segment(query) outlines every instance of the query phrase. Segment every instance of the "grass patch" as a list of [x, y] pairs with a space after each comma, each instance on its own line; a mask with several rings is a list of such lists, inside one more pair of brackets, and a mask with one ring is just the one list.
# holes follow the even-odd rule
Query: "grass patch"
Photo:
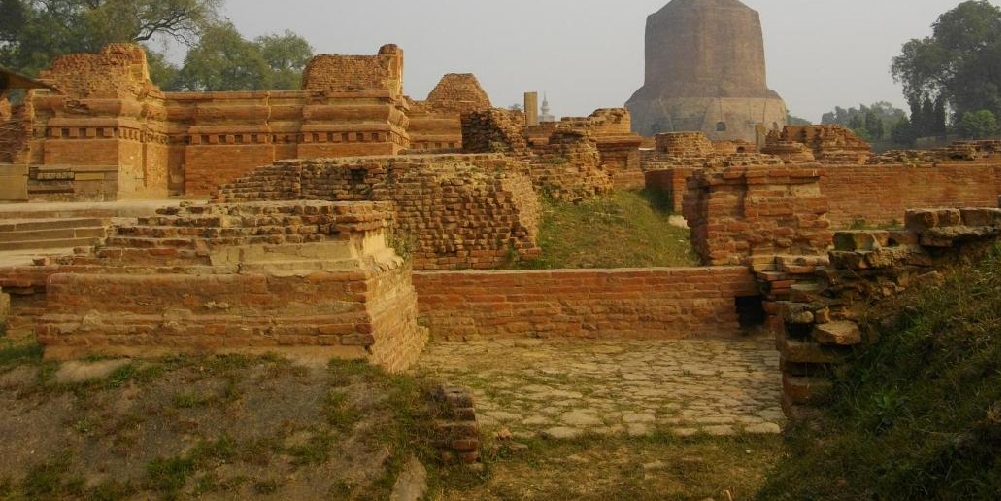
[[606, 196], [577, 204], [542, 200], [543, 215], [538, 242], [543, 252], [539, 259], [519, 264], [522, 269], [603, 269], [657, 267], [681, 267], [698, 266], [698, 261], [690, 247], [688, 230], [669, 225], [669, 203], [661, 196], [645, 191], [616, 191]]
[[114, 370], [109, 378], [103, 383], [106, 388], [111, 389], [118, 388], [128, 381], [135, 381], [138, 383], [149, 383], [161, 376], [165, 373], [165, 368], [160, 365], [150, 365], [135, 363], [130, 363]]
[[44, 346], [37, 342], [27, 343], [15, 343], [5, 340], [0, 341], [0, 367], [27, 364], [40, 364], [42, 360], [44, 352]]
[[879, 335], [879, 341], [860, 355], [845, 378], [836, 386], [831, 406], [820, 426], [798, 428], [790, 436], [790, 459], [781, 466], [761, 494], [760, 499], [819, 499], [842, 500], [871, 499], [994, 499], [1001, 490], [1001, 364], [1001, 258], [996, 253], [977, 266], [960, 269], [942, 283], [914, 289], [879, 311], [870, 312], [868, 326]]
[[[165, 499], [177, 499], [187, 484], [189, 479], [201, 470], [215, 463], [224, 463], [229, 461], [237, 455], [236, 445], [229, 437], [223, 436], [217, 440], [199, 443], [187, 454], [173, 457], [153, 459], [146, 466], [146, 487], [158, 493]], [[218, 488], [221, 483], [213, 473], [209, 472], [200, 476], [195, 486], [196, 490], [204, 492]]]
[[524, 442], [528, 449], [517, 453], [504, 446], [493, 446], [484, 457], [484, 470], [478, 472], [461, 469], [445, 470], [443, 482], [431, 494], [430, 499], [444, 501], [467, 499], [496, 500], [542, 499], [559, 501], [628, 499], [632, 501], [661, 500], [750, 499], [763, 482], [769, 470], [782, 456], [783, 447], [781, 437], [771, 436], [722, 438], [708, 437], [679, 438], [668, 434], [657, 434], [649, 437], [631, 438], [620, 436], [592, 436], [570, 441], [530, 440]]

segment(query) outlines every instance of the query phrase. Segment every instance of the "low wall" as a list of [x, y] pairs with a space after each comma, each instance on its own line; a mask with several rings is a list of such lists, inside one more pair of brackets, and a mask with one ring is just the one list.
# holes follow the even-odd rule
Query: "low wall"
[[423, 346], [422, 332], [413, 324], [416, 315], [413, 292], [406, 275], [408, 270], [399, 268], [383, 270], [312, 271], [286, 275], [263, 273], [175, 273], [157, 268], [144, 272], [58, 273], [51, 276], [47, 285], [48, 312], [39, 319], [37, 339], [47, 346], [47, 357], [70, 358], [90, 354], [145, 356], [171, 353], [211, 351], [261, 353], [269, 351], [294, 353], [310, 351], [328, 357], [366, 359], [391, 371], [400, 371], [411, 364]]
[[868, 225], [879, 226], [902, 221], [905, 210], [917, 207], [996, 207], [1001, 190], [1001, 164], [958, 162], [910, 165], [900, 164], [870, 165], [824, 165], [826, 175], [820, 180], [821, 192], [828, 198], [830, 206], [828, 217], [835, 228], [847, 228], [857, 221], [863, 221]]
[[397, 236], [411, 254], [415, 269], [435, 270], [463, 268], [474, 269], [491, 269], [508, 265], [515, 258], [531, 259], [538, 255], [537, 237], [540, 206], [529, 177], [520, 172], [526, 169], [521, 162], [499, 155], [415, 155], [411, 156], [289, 161], [259, 169], [222, 187], [218, 198], [231, 201], [311, 199], [349, 201], [388, 201], [394, 204]]
[[546, 337], [602, 337], [668, 339], [736, 336], [740, 327], [734, 298], [758, 295], [754, 278], [747, 268], [737, 267], [659, 269], [460, 272], [414, 272], [413, 282], [418, 294], [420, 320], [436, 338], [447, 339]]

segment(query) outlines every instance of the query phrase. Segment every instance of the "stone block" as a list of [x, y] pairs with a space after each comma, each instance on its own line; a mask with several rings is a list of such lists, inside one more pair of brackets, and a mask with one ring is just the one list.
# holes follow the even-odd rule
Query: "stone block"
[[806, 342], [794, 341], [786, 339], [780, 343], [780, 351], [784, 360], [790, 363], [803, 364], [837, 364], [843, 361], [842, 355], [833, 350], [813, 342]]
[[969, 227], [996, 227], [1001, 226], [1001, 209], [987, 208], [964, 208], [960, 209], [962, 224]]
[[872, 269], [887, 269], [892, 268], [909, 261], [911, 254], [916, 252], [920, 252], [920, 248], [915, 248], [908, 246], [898, 246], [896, 247], [880, 248], [870, 252], [864, 252], [860, 253], [865, 264], [865, 268]]
[[892, 231], [889, 231], [889, 246], [915, 246], [919, 245], [920, 237], [918, 234], [910, 231], [902, 230], [896, 230]]
[[883, 231], [841, 231], [835, 233], [833, 238], [835, 249], [839, 251], [871, 251], [889, 245], [889, 232]]
[[858, 324], [852, 321], [837, 321], [818, 325], [812, 331], [811, 336], [819, 343], [827, 345], [850, 346], [860, 344], [862, 341], [861, 333]]
[[780, 313], [784, 322], [791, 324], [812, 324], [815, 320], [813, 312], [809, 304], [786, 302], [778, 302]]
[[784, 374], [783, 381], [783, 392], [785, 397], [789, 399], [791, 403], [795, 404], [804, 405], [821, 403], [829, 394], [833, 386], [833, 382], [827, 379], [804, 377], [795, 377]]
[[857, 270], [865, 269], [869, 266], [865, 262], [862, 253], [851, 251], [831, 251], [829, 254], [832, 266], [836, 269]]
[[929, 229], [956, 226], [962, 224], [962, 217], [959, 209], [912, 209], [905, 212], [905, 228], [909, 231], [919, 233], [923, 233]]

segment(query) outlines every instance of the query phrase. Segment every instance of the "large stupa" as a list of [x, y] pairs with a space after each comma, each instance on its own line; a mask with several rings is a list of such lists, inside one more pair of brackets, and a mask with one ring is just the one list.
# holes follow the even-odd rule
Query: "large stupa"
[[766, 85], [763, 39], [758, 13], [737, 0], [673, 0], [647, 20], [645, 85], [630, 98], [626, 105], [631, 113], [633, 131], [649, 137], [661, 132], [684, 131], [703, 131], [714, 140], [757, 140], [756, 130], [778, 128], [787, 124], [787, 109], [783, 99]]

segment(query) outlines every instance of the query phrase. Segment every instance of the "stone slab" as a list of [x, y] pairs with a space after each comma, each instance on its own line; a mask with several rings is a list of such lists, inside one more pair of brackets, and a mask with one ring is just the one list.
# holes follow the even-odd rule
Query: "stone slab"
[[817, 325], [812, 332], [812, 337], [818, 342], [822, 344], [830, 344], [842, 346], [849, 346], [859, 344], [862, 342], [860, 330], [857, 323], [850, 321], [838, 321]]

